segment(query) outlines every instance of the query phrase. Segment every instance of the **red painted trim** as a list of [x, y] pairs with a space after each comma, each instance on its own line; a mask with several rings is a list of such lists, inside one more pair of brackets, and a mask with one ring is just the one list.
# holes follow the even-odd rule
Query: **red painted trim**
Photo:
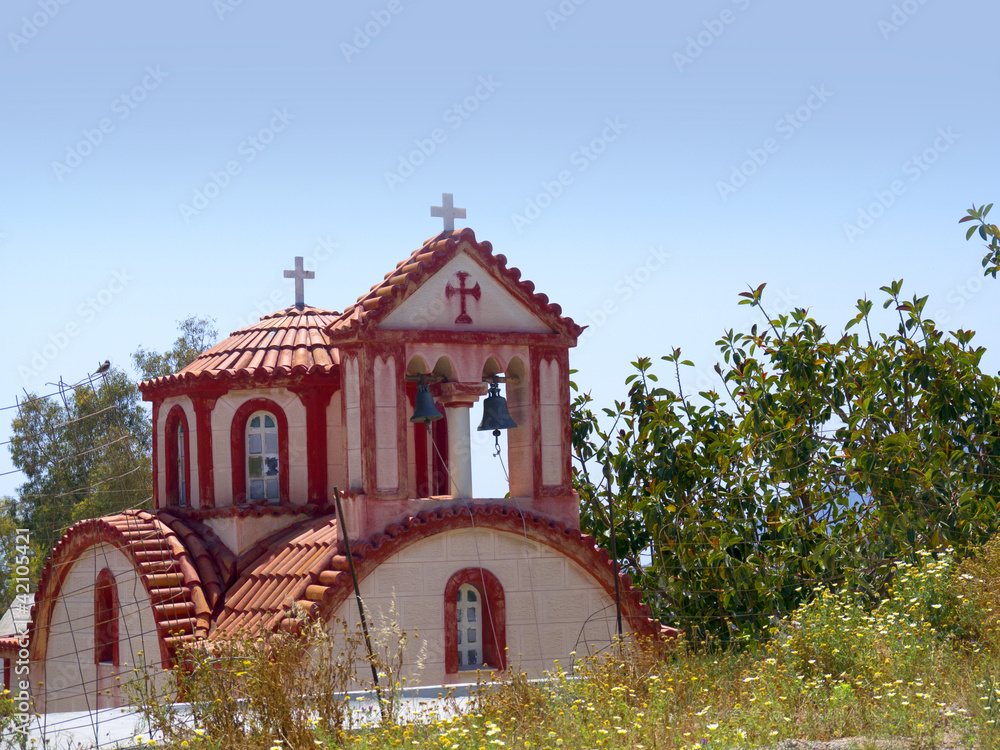
[[288, 423], [286, 415], [280, 406], [272, 400], [264, 398], [254, 398], [243, 403], [236, 411], [231, 424], [231, 444], [233, 504], [247, 503], [246, 472], [246, 426], [251, 415], [258, 411], [267, 411], [274, 415], [278, 424], [279, 460], [279, 502], [289, 503]]
[[152, 407], [152, 458], [153, 502], [153, 508], [161, 508], [161, 500], [159, 490], [159, 483], [158, 468], [159, 462], [158, 458], [159, 432], [158, 427], [159, 423], [158, 418], [161, 401], [154, 401]]
[[306, 421], [307, 502], [322, 504], [327, 501], [328, 467], [327, 410], [335, 390], [327, 386], [301, 386], [288, 389], [297, 394], [305, 407]]
[[445, 655], [446, 674], [453, 674], [459, 671], [458, 660], [456, 602], [458, 590], [463, 584], [469, 584], [476, 589], [483, 604], [482, 643], [484, 662], [489, 667], [503, 672], [506, 668], [506, 608], [503, 588], [496, 576], [484, 568], [467, 568], [454, 573], [447, 583], [444, 591]]
[[213, 445], [211, 419], [212, 412], [221, 393], [210, 395], [192, 395], [192, 401], [196, 418], [199, 478], [198, 495], [198, 507], [202, 509], [211, 509], [215, 507], [215, 491]]
[[182, 406], [178, 404], [173, 406], [167, 416], [164, 427], [165, 455], [165, 472], [166, 476], [164, 506], [175, 506], [180, 507], [179, 492], [179, 484], [176, 469], [178, 457], [177, 452], [177, 430], [179, 426], [183, 426], [184, 432], [184, 452], [185, 460], [184, 467], [187, 505], [192, 505], [190, 434], [186, 413]]
[[119, 634], [120, 605], [116, 580], [109, 568], [103, 568], [97, 576], [94, 594], [94, 660], [96, 664], [108, 662], [110, 657], [110, 662], [116, 667], [120, 666]]
[[4, 667], [3, 686], [7, 690], [15, 693], [19, 691], [12, 691], [11, 688], [12, 666], [12, 660], [8, 659], [4, 659]]
[[245, 390], [267, 388], [287, 388], [309, 381], [338, 384], [340, 380], [339, 364], [310, 367], [280, 368], [271, 371], [261, 368], [253, 371], [241, 370], [235, 372], [230, 370], [220, 371], [207, 370], [194, 373], [190, 372], [178, 373], [139, 383], [145, 401], [161, 400], [172, 396], [202, 394], [219, 394], [234, 390]]

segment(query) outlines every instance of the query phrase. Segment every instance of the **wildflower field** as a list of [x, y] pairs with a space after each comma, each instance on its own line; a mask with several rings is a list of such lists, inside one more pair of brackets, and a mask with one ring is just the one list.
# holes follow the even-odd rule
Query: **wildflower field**
[[880, 738], [905, 739], [910, 747], [935, 748], [947, 733], [954, 747], [1000, 748], [1000, 640], [994, 612], [1000, 612], [1000, 542], [994, 541], [974, 557], [958, 563], [950, 552], [919, 554], [913, 563], [899, 563], [889, 592], [873, 606], [844, 591], [816, 589], [808, 602], [784, 620], [775, 620], [768, 639], [739, 648], [715, 649], [711, 643], [629, 644], [595, 658], [554, 666], [550, 681], [538, 682], [511, 668], [499, 683], [482, 682], [470, 709], [456, 716], [405, 723], [391, 720], [371, 727], [353, 726], [341, 698], [325, 692], [326, 710], [294, 695], [317, 674], [290, 676], [302, 647], [282, 656], [241, 657], [242, 668], [212, 688], [190, 684], [192, 704], [202, 700], [215, 714], [196, 728], [159, 718], [165, 738], [140, 743], [173, 748], [295, 750], [302, 748], [447, 748], [451, 750], [491, 750], [495, 748], [614, 748], [655, 749], [765, 748], [790, 738], [813, 740], [858, 737], [858, 748]]

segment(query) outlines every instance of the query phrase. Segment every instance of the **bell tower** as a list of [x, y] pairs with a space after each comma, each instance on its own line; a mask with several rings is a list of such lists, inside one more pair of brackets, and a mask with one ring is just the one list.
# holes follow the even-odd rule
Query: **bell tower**
[[[326, 332], [341, 354], [346, 462], [350, 489], [364, 499], [370, 528], [423, 508], [440, 507], [442, 502], [481, 502], [516, 505], [577, 525], [578, 499], [571, 486], [568, 352], [583, 330], [542, 294], [486, 242], [479, 242], [470, 228], [454, 230], [454, 220], [466, 215], [446, 193], [440, 206], [432, 207], [432, 215], [444, 219], [444, 231], [424, 243], [327, 327]], [[472, 469], [473, 431], [507, 434], [508, 498], [481, 498], [476, 492]]]

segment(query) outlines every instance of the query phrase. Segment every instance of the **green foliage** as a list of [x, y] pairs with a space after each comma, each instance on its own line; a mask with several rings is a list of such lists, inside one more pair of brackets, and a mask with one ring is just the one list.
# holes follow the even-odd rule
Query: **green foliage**
[[37, 572], [48, 552], [68, 526], [79, 520], [105, 515], [141, 505], [149, 500], [151, 484], [151, 425], [135, 385], [126, 372], [113, 368], [92, 383], [80, 385], [67, 394], [66, 402], [30, 395], [22, 402], [12, 425], [11, 456], [13, 464], [23, 472], [26, 481], [19, 487], [14, 516], [19, 526], [31, 529], [32, 544], [35, 549], [34, 564]]
[[704, 391], [695, 402], [682, 391], [680, 367], [692, 365], [676, 350], [664, 357], [677, 382], [676, 390], [661, 384], [648, 357], [635, 360], [626, 398], [603, 410], [603, 428], [588, 394], [577, 393], [573, 413], [574, 467], [584, 526], [601, 539], [610, 535], [609, 501], [615, 505], [618, 550], [626, 569], [647, 592], [647, 599], [662, 620], [728, 640], [762, 633], [771, 616], [795, 609], [815, 586], [845, 581], [870, 598], [886, 588], [895, 562], [914, 559], [916, 551], [950, 545], [960, 550], [985, 541], [998, 526], [997, 502], [1000, 497], [1000, 380], [980, 371], [983, 349], [971, 346], [973, 331], [942, 332], [924, 313], [927, 297], [902, 298], [902, 280], [884, 287], [884, 309], [893, 309], [889, 332], [879, 334], [871, 300], [862, 299], [841, 335], [833, 337], [802, 308], [773, 318], [764, 312], [764, 285], [743, 293], [741, 303], [761, 309], [769, 323], [744, 334], [728, 330], [718, 344], [725, 365], [715, 365], [725, 392]]
[[991, 275], [995, 279], [1000, 268], [1000, 229], [994, 224], [986, 223], [986, 217], [994, 204], [982, 205], [977, 209], [975, 205], [967, 211], [967, 215], [958, 221], [959, 223], [976, 222], [967, 230], [966, 239], [971, 239], [975, 233], [986, 243], [987, 252], [983, 259], [982, 264], [985, 269], [984, 275]]
[[[898, 565], [886, 595], [873, 602], [863, 602], [847, 587], [820, 590], [814, 599], [775, 623], [768, 641], [755, 651], [696, 647], [690, 642], [628, 640], [598, 654], [553, 665], [545, 680], [531, 679], [514, 665], [502, 674], [476, 673], [478, 685], [465, 706], [447, 701], [412, 707], [416, 715], [407, 721], [352, 723], [341, 691], [353, 672], [363, 677], [367, 666], [342, 659], [330, 670], [324, 650], [279, 634], [268, 651], [259, 640], [233, 651], [221, 643], [214, 653], [192, 652], [190, 681], [180, 678], [196, 718], [194, 727], [180, 716], [161, 724], [168, 748], [356, 748], [431, 747], [470, 750], [486, 748], [579, 748], [697, 750], [779, 747], [792, 738], [816, 742], [846, 737], [843, 747], [997, 747], [1000, 739], [1000, 660], [995, 649], [977, 647], [947, 625], [983, 609], [986, 601], [978, 598], [997, 577], [996, 567], [965, 595], [960, 588], [972, 578], [951, 552], [917, 554], [915, 563]], [[973, 553], [981, 566], [992, 565], [1000, 541]], [[140, 705], [159, 713], [163, 704], [154, 690]], [[299, 661], [306, 650], [317, 653], [312, 667]], [[328, 704], [311, 703], [315, 693], [330, 693]], [[304, 683], [290, 679], [298, 670], [310, 677]]]
[[[16, 499], [8, 500], [0, 510], [0, 532], [8, 525], [31, 529], [32, 565], [35, 581], [49, 551], [71, 523], [147, 505], [151, 495], [151, 447], [152, 429], [149, 413], [130, 374], [114, 367], [107, 372], [67, 391], [63, 400], [26, 395], [12, 423], [12, 439], [9, 448], [13, 465], [24, 473], [25, 481], [19, 488]], [[191, 317], [179, 324], [180, 335], [172, 348], [163, 354], [139, 348], [132, 357], [146, 379], [180, 370], [189, 363], [217, 336], [211, 319]], [[0, 573], [10, 558], [0, 546]], [[0, 590], [0, 601], [7, 600]]]
[[134, 363], [144, 379], [151, 379], [176, 373], [196, 359], [198, 355], [214, 344], [218, 334], [214, 318], [199, 318], [192, 316], [178, 323], [179, 335], [172, 348], [162, 353], [147, 350], [140, 346], [132, 355]]

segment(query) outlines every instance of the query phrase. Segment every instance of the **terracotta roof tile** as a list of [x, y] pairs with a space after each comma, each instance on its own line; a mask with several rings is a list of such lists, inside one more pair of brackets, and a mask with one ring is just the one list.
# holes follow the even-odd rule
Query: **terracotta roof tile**
[[[207, 637], [211, 618], [211, 608], [202, 577], [207, 573], [215, 598], [221, 590], [218, 571], [209, 559], [193, 558], [182, 538], [194, 533], [176, 519], [165, 519], [147, 511], [129, 510], [117, 515], [80, 522], [71, 527], [53, 551], [38, 583], [29, 631], [33, 660], [42, 657], [47, 649], [48, 633], [54, 603], [67, 573], [83, 551], [102, 542], [116, 546], [134, 561], [139, 577], [149, 594], [161, 647], [161, 655], [165, 667], [171, 662], [176, 645], [182, 641]], [[201, 557], [203, 548], [195, 553]]]
[[306, 588], [316, 580], [320, 572], [329, 566], [330, 560], [336, 553], [340, 529], [334, 515], [303, 521], [278, 533], [263, 545], [263, 550], [255, 558], [243, 564], [240, 576], [227, 594], [224, 607], [218, 619], [212, 638], [269, 623], [284, 612], [295, 601], [304, 598]]
[[532, 281], [521, 280], [521, 271], [516, 268], [508, 268], [506, 256], [493, 254], [489, 241], [478, 242], [472, 229], [464, 228], [457, 231], [446, 231], [428, 240], [387, 274], [384, 279], [335, 318], [327, 330], [334, 341], [357, 334], [361, 328], [378, 323], [426, 278], [454, 257], [463, 244], [499, 279], [503, 280], [526, 305], [550, 323], [554, 329], [574, 337], [579, 336], [584, 329], [568, 317], [564, 317], [560, 306], [549, 302], [547, 295], [535, 293]]
[[232, 333], [230, 337], [212, 347], [200, 355], [190, 364], [178, 373], [143, 382], [139, 387], [145, 392], [169, 386], [207, 379], [231, 383], [237, 379], [256, 382], [265, 382], [275, 377], [332, 372], [339, 367], [339, 355], [325, 330], [336, 318], [338, 313], [311, 307], [300, 308], [293, 306], [261, 318], [259, 322]]

